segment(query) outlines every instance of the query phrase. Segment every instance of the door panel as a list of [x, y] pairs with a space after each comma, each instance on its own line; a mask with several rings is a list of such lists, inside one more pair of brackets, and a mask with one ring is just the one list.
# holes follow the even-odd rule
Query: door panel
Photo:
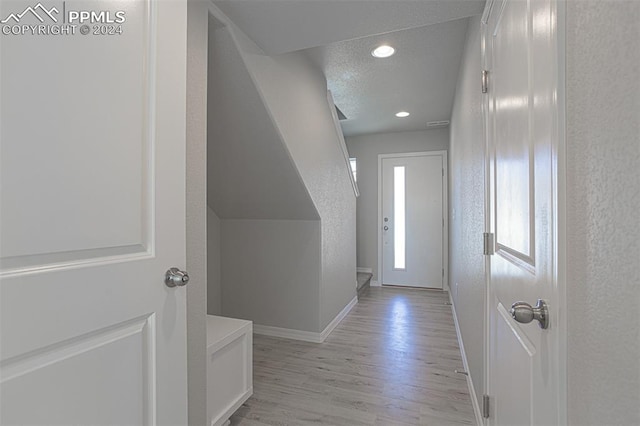
[[[142, 206], [150, 201], [150, 157], [153, 151], [149, 121], [153, 106], [149, 95], [152, 69], [147, 66], [153, 54], [147, 33], [157, 31], [149, 20], [149, 2], [140, 1], [131, 3], [65, 3], [71, 10], [81, 5], [89, 10], [122, 8], [127, 19], [122, 25], [123, 35], [101, 36], [2, 36], [2, 140], [10, 138], [16, 143], [3, 143], [2, 181], [19, 181], [21, 185], [3, 185], [1, 212], [3, 220], [0, 250], [4, 259], [16, 267], [23, 265], [35, 266], [53, 258], [84, 259], [90, 249], [98, 256], [106, 249], [113, 255], [130, 246], [146, 251], [150, 210]], [[3, 2], [0, 16], [25, 7], [28, 2]], [[20, 23], [31, 21], [28, 14]]]
[[495, 53], [509, 60], [509, 65], [495, 64], [492, 75], [492, 79], [500, 79], [493, 89], [496, 100], [496, 110], [500, 112], [494, 116], [496, 133], [495, 144], [495, 153], [496, 197], [509, 203], [496, 203], [496, 227], [495, 238], [499, 247], [528, 262], [532, 254], [532, 244], [535, 239], [532, 221], [532, 182], [530, 178], [532, 172], [530, 151], [531, 143], [529, 136], [529, 117], [532, 99], [529, 92], [529, 76], [527, 2], [517, 1], [509, 4], [503, 11], [503, 20], [495, 27], [493, 36]]
[[441, 289], [443, 285], [443, 261], [444, 229], [443, 214], [444, 202], [443, 175], [444, 159], [441, 153], [420, 155], [389, 156], [381, 159], [382, 175], [382, 252], [382, 283], [388, 285], [398, 285]]
[[[0, 35], [0, 117], [1, 238], [0, 279], [0, 424], [186, 424], [186, 288], [169, 288], [162, 282], [169, 266], [185, 267], [185, 171], [186, 1], [130, 1], [52, 2], [44, 5], [54, 18], [43, 16], [46, 25], [69, 23], [70, 11], [123, 12], [122, 34], [100, 35], [92, 33], [103, 24], [91, 22], [89, 34], [41, 35]], [[32, 4], [23, 0], [0, 3], [0, 20], [28, 9]], [[38, 18], [30, 12], [21, 16], [21, 26]]]
[[[153, 361], [155, 354], [153, 343], [154, 315], [146, 317], [68, 340], [48, 349], [27, 355], [6, 363], [3, 370], [3, 424], [93, 424], [96, 418], [108, 424], [135, 425], [149, 424], [153, 416], [153, 389], [151, 385], [154, 379]], [[26, 400], [39, 409], [25, 411], [20, 401]], [[63, 407], [74, 407], [71, 413]], [[64, 389], [60, 392], [60, 384], [64, 384]]]
[[500, 302], [497, 307], [497, 313], [494, 317], [495, 324], [491, 324], [497, 335], [496, 341], [501, 343], [495, 350], [496, 358], [494, 363], [498, 366], [517, 366], [517, 368], [498, 368], [495, 372], [495, 389], [509, 389], [518, 396], [507, 401], [503, 398], [494, 398], [495, 404], [494, 411], [499, 424], [513, 426], [531, 424], [531, 394], [530, 377], [533, 367], [534, 356], [536, 352], [535, 346], [522, 334], [518, 331], [519, 325], [514, 321], [506, 308]]
[[[557, 124], [558, 75], [556, 5], [554, 1], [534, 1], [500, 0], [493, 3], [483, 35], [487, 52], [486, 62], [489, 69], [490, 85], [488, 96], [489, 180], [491, 210], [490, 231], [495, 233], [496, 253], [490, 258], [489, 290], [488, 393], [491, 399], [490, 423], [496, 425], [545, 425], [560, 424], [559, 321], [559, 298], [556, 277], [557, 253], [554, 249], [557, 183], [554, 152], [559, 140]], [[513, 302], [523, 301], [535, 306], [537, 299], [543, 299], [550, 308], [551, 326], [547, 329], [540, 328], [535, 320], [527, 324], [514, 321], [510, 312]]]

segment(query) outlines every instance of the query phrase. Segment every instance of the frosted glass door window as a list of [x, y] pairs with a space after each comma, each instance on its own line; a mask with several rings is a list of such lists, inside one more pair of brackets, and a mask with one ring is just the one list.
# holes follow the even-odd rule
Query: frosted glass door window
[[394, 269], [405, 269], [406, 259], [405, 253], [406, 247], [406, 217], [405, 208], [406, 204], [405, 199], [405, 166], [396, 166], [394, 169], [394, 252]]

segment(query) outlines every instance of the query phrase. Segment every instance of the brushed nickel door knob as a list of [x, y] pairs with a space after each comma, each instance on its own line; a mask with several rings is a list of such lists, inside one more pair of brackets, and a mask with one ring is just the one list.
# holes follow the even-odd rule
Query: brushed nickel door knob
[[185, 286], [189, 281], [189, 276], [187, 272], [179, 270], [178, 268], [173, 267], [166, 271], [165, 279], [165, 283], [167, 286], [172, 288], [178, 286]]
[[535, 319], [538, 321], [539, 325], [542, 329], [547, 329], [549, 325], [549, 313], [547, 304], [539, 298], [535, 307], [525, 302], [520, 301], [512, 304], [510, 312], [514, 320], [520, 323], [529, 323]]

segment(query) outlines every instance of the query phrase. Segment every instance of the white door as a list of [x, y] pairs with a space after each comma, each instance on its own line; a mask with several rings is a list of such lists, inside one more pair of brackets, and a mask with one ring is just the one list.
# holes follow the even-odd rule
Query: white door
[[185, 163], [186, 1], [42, 1], [21, 0], [0, 2], [1, 179], [0, 388], [0, 423], [4, 425], [119, 425], [186, 424], [186, 336], [185, 287], [167, 288], [163, 278], [168, 267], [185, 267]]
[[[558, 275], [558, 172], [559, 121], [558, 21], [555, 1], [543, 0], [500, 0], [493, 3], [485, 29], [486, 64], [489, 70], [488, 113], [489, 179], [491, 231], [495, 236], [495, 254], [490, 259], [488, 306], [488, 393], [490, 400], [490, 425], [554, 425], [563, 423], [563, 395], [560, 368], [561, 359], [560, 340], [562, 331]], [[535, 307], [539, 298], [548, 305], [548, 328], [543, 330], [536, 318], [529, 322], [531, 311], [523, 304], [518, 309], [518, 318], [513, 317], [512, 304], [521, 301]]]
[[393, 154], [380, 156], [381, 183], [381, 198], [382, 202], [380, 227], [382, 248], [382, 284], [442, 289], [444, 280], [444, 260], [443, 255], [445, 228], [445, 198], [446, 189], [444, 183], [446, 157], [443, 151], [428, 153]]

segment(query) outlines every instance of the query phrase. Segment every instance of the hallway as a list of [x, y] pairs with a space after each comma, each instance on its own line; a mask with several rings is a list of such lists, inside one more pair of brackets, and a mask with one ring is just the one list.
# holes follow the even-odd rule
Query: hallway
[[465, 376], [453, 371], [463, 368], [455, 329], [447, 292], [372, 287], [322, 345], [318, 344], [254, 335], [254, 395], [231, 418], [232, 425], [298, 425], [313, 424], [336, 425], [458, 425], [474, 423], [474, 416]]

